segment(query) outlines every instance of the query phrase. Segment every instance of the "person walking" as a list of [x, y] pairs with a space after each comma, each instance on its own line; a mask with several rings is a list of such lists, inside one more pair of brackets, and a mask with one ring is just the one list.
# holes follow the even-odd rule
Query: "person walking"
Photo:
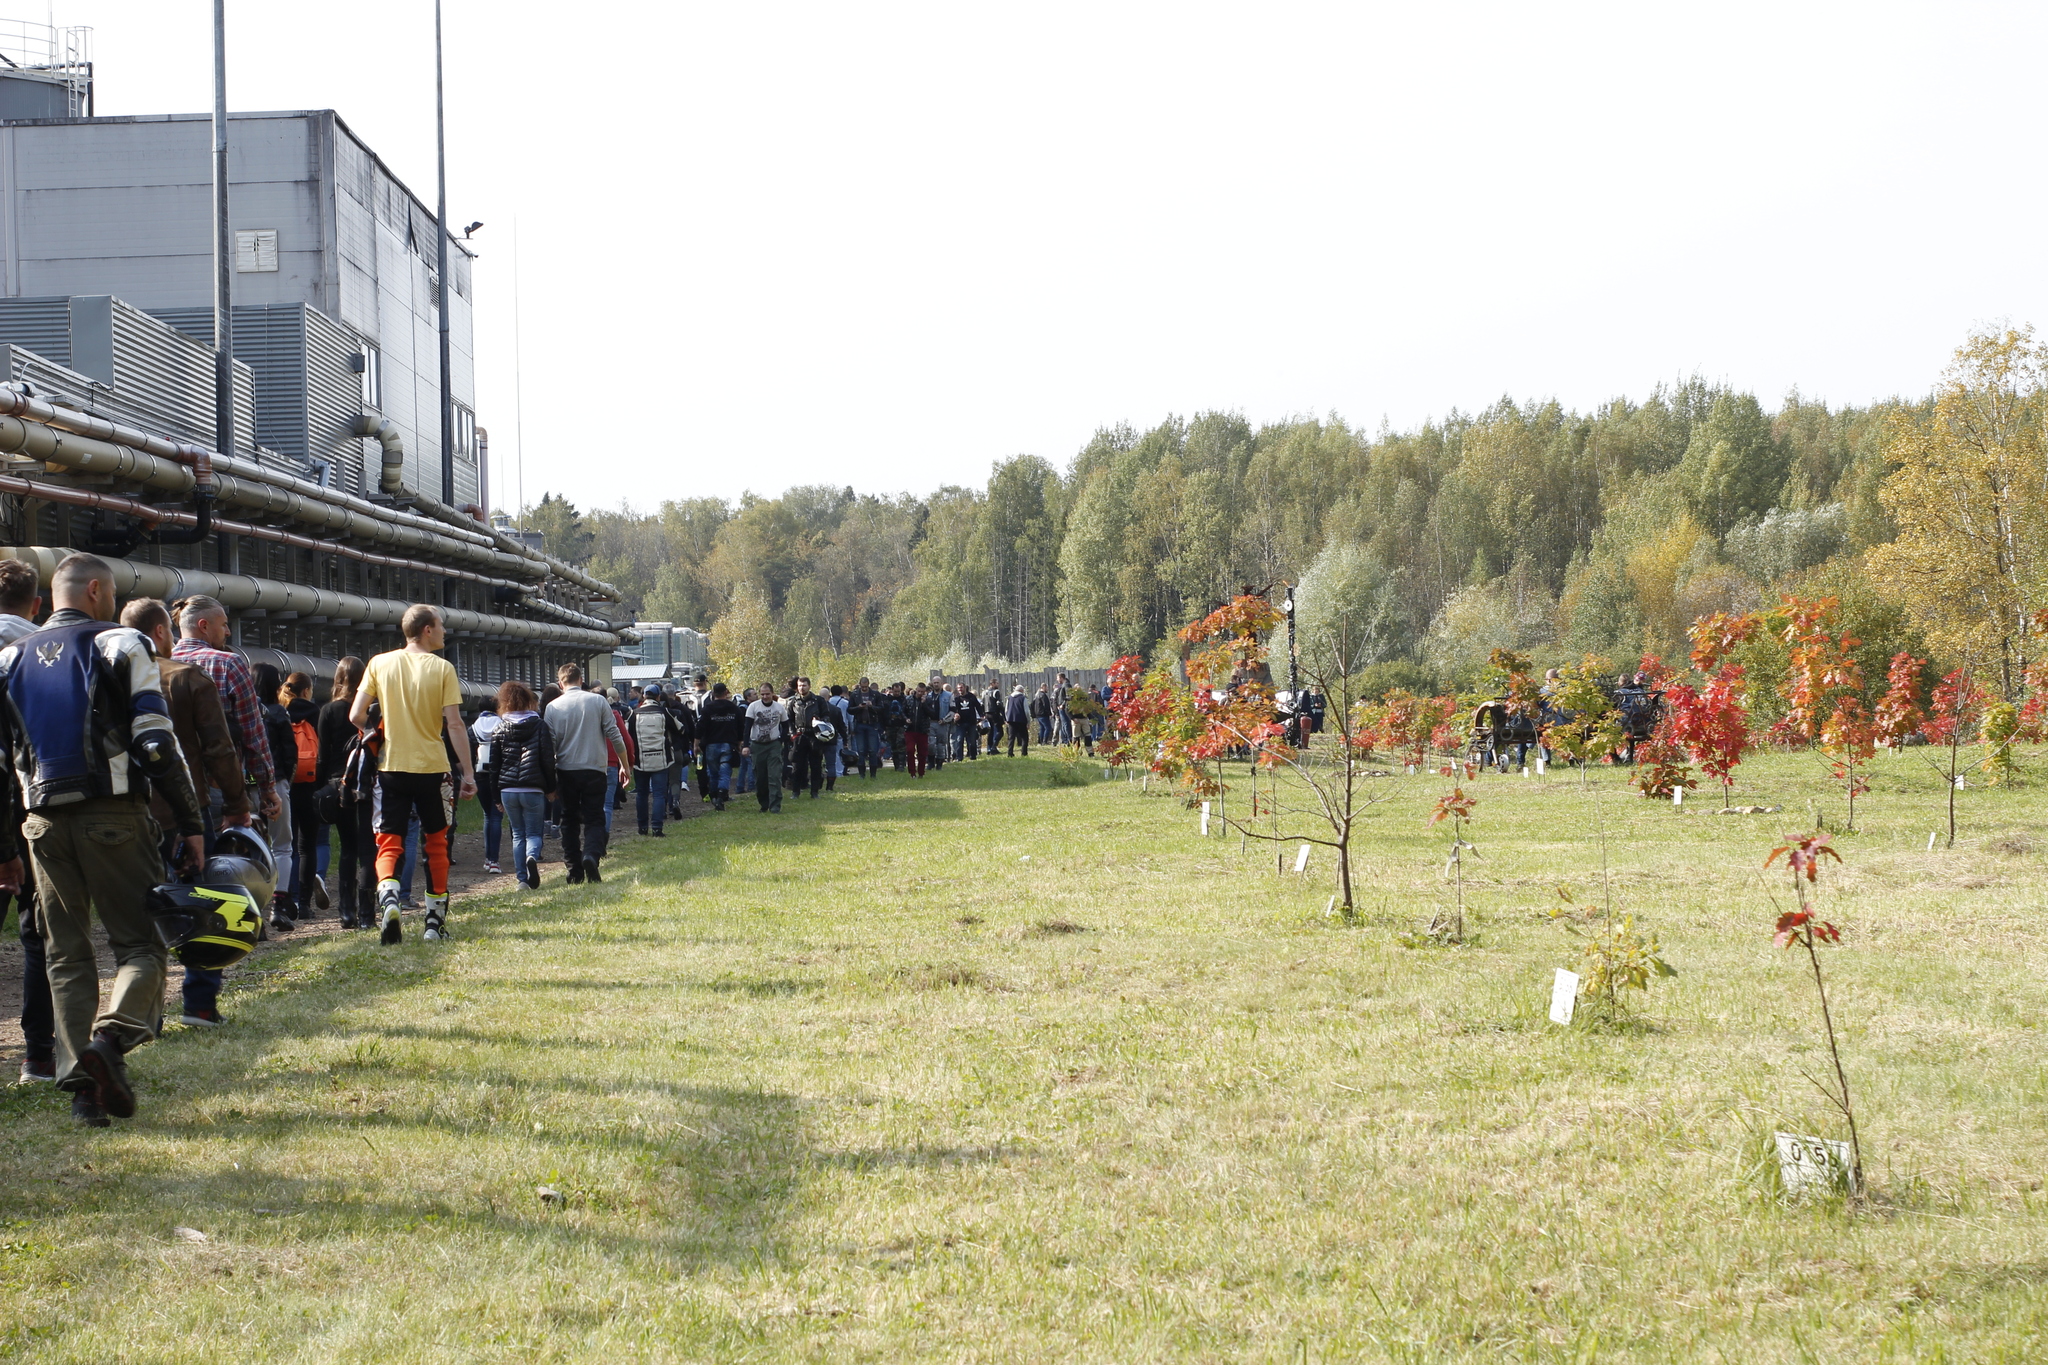
[[998, 681], [991, 680], [990, 684], [979, 694], [982, 722], [986, 735], [985, 749], [989, 756], [996, 756], [1002, 743], [1004, 724], [1004, 698]]
[[1042, 744], [1050, 743], [1052, 736], [1052, 711], [1048, 689], [1045, 684], [1040, 684], [1030, 701], [1029, 714], [1036, 724], [1038, 741]]
[[268, 818], [265, 833], [276, 871], [268, 928], [281, 934], [294, 930], [300, 917], [294, 883], [296, 867], [290, 798], [291, 779], [297, 756], [297, 743], [285, 707], [281, 704], [282, 676], [274, 664], [258, 663], [250, 665], [275, 781], [274, 791], [282, 808], [279, 815]]
[[714, 809], [721, 812], [733, 793], [732, 776], [736, 756], [743, 743], [746, 718], [740, 706], [731, 698], [728, 686], [722, 681], [713, 687], [710, 697], [699, 705], [699, 750], [704, 768], [707, 772]]
[[664, 820], [669, 811], [669, 780], [687, 755], [690, 743], [657, 689], [648, 694], [631, 715], [631, 740], [634, 753], [634, 772], [638, 834], [664, 838]]
[[279, 695], [294, 743], [294, 765], [290, 774], [289, 797], [294, 859], [295, 901], [304, 919], [332, 902], [316, 869], [316, 850], [328, 840], [329, 828], [320, 822], [317, 810], [319, 743], [317, 723], [320, 707], [311, 700], [312, 680], [306, 673], [296, 670], [285, 677]]
[[1074, 739], [1072, 717], [1069, 712], [1069, 703], [1072, 687], [1067, 674], [1063, 671], [1058, 673], [1050, 694], [1050, 702], [1057, 740], [1062, 744], [1071, 744]]
[[[693, 724], [699, 735], [695, 748], [695, 777], [700, 802], [712, 802], [715, 784], [707, 766], [708, 760], [701, 734], [702, 709], [712, 699], [708, 673], [700, 671], [693, 676], [691, 688], [678, 692], [676, 701], [691, 711]], [[672, 801], [680, 798], [680, 791], [672, 793]], [[675, 814], [679, 819], [679, 807]]]
[[756, 698], [746, 709], [747, 731], [742, 753], [751, 759], [755, 775], [757, 800], [762, 813], [780, 814], [781, 809], [784, 739], [789, 717], [787, 708], [771, 684], [760, 688]]
[[[210, 838], [222, 826], [247, 827], [252, 821], [242, 767], [213, 681], [200, 669], [167, 657], [173, 645], [170, 612], [156, 599], [136, 598], [121, 611], [120, 623], [148, 638], [158, 658], [162, 694], [203, 815], [204, 833]], [[220, 974], [186, 971], [183, 985], [181, 1023], [194, 1027], [216, 1027], [226, 1022], [217, 1009]], [[153, 792], [150, 811], [159, 824], [175, 824], [175, 815], [165, 795]]]
[[410, 821], [418, 819], [427, 878], [423, 938], [431, 943], [448, 937], [449, 830], [453, 814], [446, 789], [451, 750], [460, 776], [455, 799], [467, 799], [476, 793], [467, 728], [462, 721], [460, 682], [453, 665], [439, 655], [446, 643], [445, 625], [438, 607], [414, 603], [400, 618], [406, 647], [373, 656], [351, 706], [350, 720], [362, 730], [371, 728], [371, 706], [377, 706], [383, 739], [376, 789], [377, 892], [383, 945], [402, 943], [400, 867]]
[[[271, 740], [260, 703], [256, 680], [247, 662], [226, 648], [232, 638], [225, 608], [212, 597], [197, 595], [180, 600], [172, 612], [181, 637], [172, 650], [174, 660], [200, 669], [214, 684], [244, 776], [249, 803], [274, 827], [288, 816], [283, 801], [277, 794]], [[203, 1017], [216, 1012], [222, 973], [217, 970], [185, 966], [181, 991], [187, 1017]], [[208, 803], [208, 822], [218, 827], [221, 817]], [[265, 829], [266, 842], [275, 850], [274, 829]]]
[[970, 686], [964, 682], [953, 686], [955, 716], [954, 757], [962, 761], [973, 761], [978, 757], [980, 746], [979, 737], [983, 720], [981, 703]]
[[[116, 592], [112, 567], [93, 555], [70, 554], [57, 565], [50, 589], [56, 609], [43, 627], [0, 650], [0, 746], [10, 759], [26, 815], [23, 825], [33, 865], [53, 999], [57, 1086], [71, 1093], [74, 1119], [93, 1127], [136, 1114], [124, 1056], [154, 1038], [160, 1030], [168, 952], [147, 905], [148, 892], [165, 878], [162, 834], [147, 805], [152, 788], [163, 794], [173, 814], [186, 866], [204, 863], [203, 812], [180, 752], [151, 645], [140, 632], [114, 624]], [[0, 891], [20, 888], [22, 873], [11, 808], [0, 817]], [[117, 969], [104, 1009], [91, 926], [96, 909]], [[0, 783], [0, 806], [12, 807], [14, 791]]]
[[941, 770], [949, 757], [954, 725], [953, 699], [949, 689], [940, 681], [928, 686], [925, 698], [929, 715], [929, 735], [927, 747], [927, 762], [929, 771]]
[[1017, 747], [1021, 741], [1023, 747], [1023, 756], [1028, 757], [1030, 741], [1030, 722], [1028, 706], [1023, 686], [1019, 684], [1014, 687], [1006, 705], [1005, 717], [1008, 728], [1007, 756], [1017, 756]]
[[935, 717], [935, 710], [925, 684], [921, 683], [903, 700], [904, 723], [903, 740], [906, 767], [911, 777], [920, 779], [926, 775], [929, 753], [930, 730]]
[[561, 838], [569, 885], [602, 882], [600, 864], [609, 844], [605, 812], [608, 790], [616, 781], [608, 769], [608, 755], [625, 752], [627, 743], [607, 698], [584, 688], [584, 674], [577, 664], [563, 664], [556, 672], [563, 694], [544, 710], [544, 719], [553, 731], [561, 809]]
[[851, 733], [857, 768], [863, 779], [870, 779], [879, 772], [882, 725], [886, 710], [885, 698], [875, 688], [870, 679], [863, 676], [848, 700], [848, 715], [852, 725]]
[[884, 697], [883, 730], [891, 767], [901, 773], [907, 769], [907, 758], [904, 735], [909, 721], [910, 703], [905, 684], [899, 681], [891, 685]]
[[819, 737], [817, 727], [820, 723], [831, 724], [836, 716], [824, 699], [812, 691], [811, 680], [800, 675], [795, 681], [794, 694], [786, 701], [789, 717], [790, 749], [793, 767], [792, 795], [803, 796], [807, 786], [811, 799], [817, 799], [825, 780], [826, 742]]
[[483, 815], [485, 848], [483, 868], [487, 874], [500, 874], [503, 824], [503, 804], [489, 765], [490, 747], [496, 732], [502, 726], [502, 717], [498, 714], [496, 697], [485, 698], [470, 728], [475, 769], [478, 783], [477, 804]]
[[492, 737], [490, 754], [484, 762], [511, 826], [512, 842], [511, 858], [516, 879], [531, 890], [540, 885], [539, 859], [546, 830], [546, 807], [559, 782], [553, 732], [539, 711], [538, 699], [529, 685], [516, 679], [502, 683], [495, 698], [500, 722]]
[[345, 789], [344, 774], [350, 751], [360, 732], [349, 718], [352, 703], [365, 672], [364, 660], [348, 655], [337, 662], [328, 702], [321, 706], [316, 722], [320, 743], [317, 804], [323, 801], [338, 818], [333, 824], [339, 849], [337, 890], [340, 898], [340, 922], [344, 929], [368, 928], [375, 923], [375, 836], [372, 800], [355, 798]]
[[[0, 919], [4, 917], [9, 898], [16, 904], [18, 936], [23, 952], [21, 1027], [26, 1051], [20, 1071], [21, 1083], [55, 1082], [55, 1027], [44, 942], [36, 913], [33, 879], [25, 862], [21, 884], [12, 892], [0, 891]], [[36, 631], [33, 619], [43, 606], [37, 571], [22, 560], [0, 560], [0, 648]], [[16, 807], [6, 818], [19, 848], [26, 848], [19, 829], [26, 813]]]

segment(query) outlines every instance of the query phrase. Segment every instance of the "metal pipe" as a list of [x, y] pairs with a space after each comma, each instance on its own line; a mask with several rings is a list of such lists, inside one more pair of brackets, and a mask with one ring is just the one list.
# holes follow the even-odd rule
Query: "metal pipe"
[[438, 328], [441, 471], [441, 503], [452, 505], [456, 500], [455, 485], [454, 415], [452, 391], [451, 330], [449, 301], [450, 283], [449, 267], [442, 22], [442, 0], [435, 0], [434, 18], [436, 87], [437, 195]]
[[366, 411], [359, 413], [351, 429], [354, 435], [376, 439], [380, 444], [382, 455], [378, 487], [382, 493], [395, 496], [403, 492], [404, 453], [401, 434], [395, 424], [387, 418], [372, 412]]
[[[487, 537], [466, 538], [443, 530], [427, 517], [408, 517], [402, 521], [378, 515], [373, 505], [354, 499], [341, 500], [315, 485], [298, 481], [303, 490], [246, 479], [239, 474], [247, 462], [235, 461], [237, 476], [214, 475], [220, 501], [269, 515], [293, 519], [366, 542], [454, 558], [519, 578], [544, 578], [547, 566], [492, 547]], [[191, 494], [196, 484], [195, 473], [165, 458], [0, 414], [0, 452], [18, 452], [70, 470], [106, 475], [179, 495]]]
[[214, 287], [215, 437], [219, 449], [230, 454], [235, 450], [235, 421], [233, 387], [232, 290], [233, 259], [229, 210], [229, 181], [224, 8], [226, 0], [213, 0], [214, 101], [213, 105]]
[[[228, 575], [156, 565], [120, 558], [109, 559], [118, 597], [151, 596], [168, 601], [198, 593], [214, 597], [231, 610], [295, 611], [302, 615], [396, 627], [411, 603], [344, 593], [244, 575]], [[618, 643], [616, 634], [441, 607], [445, 624], [452, 633], [467, 632], [484, 639], [529, 640], [609, 651]], [[73, 551], [64, 547], [0, 547], [0, 558], [18, 559], [35, 567], [41, 583], [47, 587], [59, 562]]]

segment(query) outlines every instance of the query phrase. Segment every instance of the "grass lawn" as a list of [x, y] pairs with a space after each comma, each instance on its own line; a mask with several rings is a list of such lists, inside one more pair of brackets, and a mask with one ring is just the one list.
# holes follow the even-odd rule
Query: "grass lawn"
[[[1754, 757], [1735, 796], [1785, 813], [1717, 817], [1705, 792], [1679, 810], [1627, 792], [1621, 774], [1479, 779], [1466, 947], [1401, 947], [1444, 898], [1445, 833], [1424, 824], [1445, 780], [1414, 778], [1363, 822], [1360, 925], [1327, 922], [1328, 858], [1297, 879], [1124, 780], [1050, 788], [1051, 759], [958, 764], [919, 784], [894, 774], [769, 819], [746, 803], [621, 848], [602, 884], [459, 904], [455, 944], [379, 949], [368, 935], [332, 936], [269, 955], [224, 998], [231, 1029], [173, 1032], [132, 1059], [143, 1115], [108, 1132], [79, 1132], [47, 1086], [0, 1095], [0, 1351], [61, 1361], [760, 1360], [2037, 1361], [2048, 1358], [2048, 1076], [2042, 1044], [2048, 786], [1962, 792], [1958, 847], [1928, 852], [1943, 794], [1917, 755], [1885, 761], [1821, 893], [1846, 942], [1825, 956], [1869, 1163], [1869, 1205], [1781, 1203], [1767, 1173], [1771, 1131], [1841, 1131], [1803, 1072], [1828, 1065], [1806, 962], [1773, 949], [1759, 865], [1778, 835], [1842, 806], [1811, 757]], [[1547, 919], [1560, 881], [1597, 900], [1604, 822], [1615, 896], [1656, 932], [1679, 971], [1620, 1024], [1546, 1020], [1551, 969], [1574, 964], [1578, 945]]]

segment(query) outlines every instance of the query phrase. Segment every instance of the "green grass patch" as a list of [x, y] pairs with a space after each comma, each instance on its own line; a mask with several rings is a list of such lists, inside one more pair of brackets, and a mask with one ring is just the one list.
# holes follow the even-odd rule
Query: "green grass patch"
[[[266, 956], [226, 999], [231, 1028], [173, 1032], [132, 1059], [143, 1114], [106, 1132], [79, 1132], [47, 1087], [0, 1092], [0, 1353], [56, 1361], [767, 1360], [2031, 1361], [2048, 1357], [2048, 1094], [2042, 917], [2048, 788], [1964, 791], [1959, 846], [1927, 851], [1946, 797], [1915, 759], [1881, 761], [1822, 903], [1847, 940], [1825, 958], [1870, 1167], [1868, 1208], [1779, 1198], [1770, 1132], [1836, 1130], [1805, 1073], [1828, 1065], [1805, 965], [1773, 949], [1761, 860], [1778, 835], [1842, 805], [1812, 758], [1760, 757], [1742, 767], [1736, 800], [1785, 810], [1746, 817], [1641, 800], [1615, 774], [1480, 778], [1466, 874], [1468, 945], [1403, 948], [1450, 895], [1428, 809], [1448, 782], [1411, 778], [1360, 824], [1357, 925], [1325, 917], [1334, 872], [1321, 849], [1300, 878], [1233, 836], [1198, 837], [1196, 813], [1120, 780], [1051, 786], [1056, 757], [953, 765], [919, 783], [891, 773], [766, 818], [745, 802], [622, 845], [602, 884], [458, 903], [453, 944], [380, 949], [366, 935], [330, 936]], [[1602, 901], [1601, 825], [1610, 895], [1656, 933], [1679, 972], [1623, 1017], [1560, 1029], [1545, 1018], [1551, 972], [1579, 951], [1548, 917], [1562, 881], [1582, 906]]]

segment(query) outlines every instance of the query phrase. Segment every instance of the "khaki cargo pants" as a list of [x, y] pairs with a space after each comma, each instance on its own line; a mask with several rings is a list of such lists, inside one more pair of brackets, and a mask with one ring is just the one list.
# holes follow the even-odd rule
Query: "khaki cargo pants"
[[[88, 1083], [75, 1064], [96, 1031], [106, 1031], [124, 1052], [151, 1040], [160, 1032], [168, 955], [145, 904], [149, 889], [168, 878], [160, 846], [161, 832], [145, 802], [123, 798], [97, 798], [27, 815], [23, 828], [35, 874], [55, 1014], [57, 1087], [74, 1090]], [[106, 1011], [99, 1010], [100, 989], [88, 908], [97, 908], [118, 968]]]

